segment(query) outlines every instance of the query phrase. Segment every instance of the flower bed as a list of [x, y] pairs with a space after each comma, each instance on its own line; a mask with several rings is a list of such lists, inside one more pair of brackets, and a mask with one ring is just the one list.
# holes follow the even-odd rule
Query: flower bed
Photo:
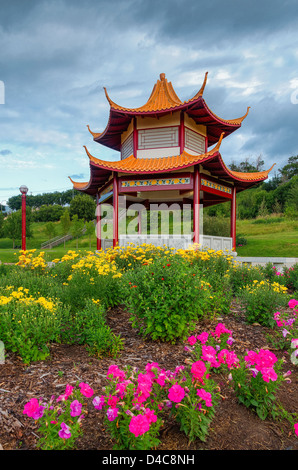
[[[39, 416], [34, 432], [38, 437], [34, 444], [46, 448], [75, 448], [84, 437], [83, 409], [89, 409], [87, 417], [100, 411], [103, 415], [103, 426], [112, 446], [124, 449], [150, 449], [163, 446], [163, 432], [169, 423], [174, 423], [189, 442], [207, 442], [222, 401], [221, 387], [218, 381], [219, 377], [232, 391], [234, 397], [262, 420], [283, 420], [293, 437], [297, 431], [296, 409], [285, 408], [278, 395], [289, 379], [282, 356], [278, 358], [268, 347], [247, 348], [239, 354], [233, 349], [237, 343], [231, 329], [225, 327], [225, 320], [237, 298], [243, 300], [241, 290], [247, 289], [246, 295], [253, 295], [257, 303], [256, 287], [265, 286], [267, 299], [274, 299], [265, 313], [271, 321], [264, 324], [262, 315], [257, 313], [253, 323], [266, 330], [281, 354], [288, 354], [289, 365], [295, 369], [297, 358], [297, 301], [289, 296], [286, 286], [269, 281], [260, 270], [258, 279], [246, 275], [246, 286], [241, 286], [237, 269], [231, 258], [223, 253], [186, 251], [175, 253], [171, 250], [146, 246], [112, 250], [96, 255], [89, 253], [85, 256], [72, 252], [51, 267], [44, 266], [39, 255], [38, 262], [22, 253], [18, 265], [0, 278], [0, 329], [10, 359], [16, 353], [29, 368], [37, 361], [53, 360], [52, 352], [57, 345], [68, 347], [81, 347], [95, 360], [106, 380], [105, 389], [89, 384], [94, 402], [92, 407], [85, 394], [71, 388], [72, 394], [64, 393], [64, 399], [53, 398], [53, 394], [43, 393], [42, 398], [34, 396], [25, 402], [20, 400], [33, 419]], [[152, 343], [152, 352], [169, 346], [177, 361], [173, 369], [166, 368], [160, 359], [146, 362], [146, 354], [136, 370], [133, 358], [125, 353], [127, 328], [116, 329], [120, 318], [115, 318], [113, 326], [109, 321], [110, 312], [121, 307], [122, 311], [130, 310], [126, 322], [140, 348]], [[248, 305], [244, 301], [239, 311], [248, 328], [251, 321]], [[113, 359], [114, 369], [101, 367], [103, 358]], [[85, 379], [67, 386], [74, 387], [90, 383]], [[28, 340], [33, 341], [35, 348], [26, 347]], [[211, 325], [209, 329], [197, 331], [207, 324]], [[132, 344], [132, 351], [137, 352], [136, 345]], [[122, 358], [125, 362], [121, 367], [118, 363]], [[49, 424], [39, 426], [43, 419]], [[289, 303], [288, 308], [284, 308], [285, 300]], [[66, 409], [61, 408], [61, 400]]]

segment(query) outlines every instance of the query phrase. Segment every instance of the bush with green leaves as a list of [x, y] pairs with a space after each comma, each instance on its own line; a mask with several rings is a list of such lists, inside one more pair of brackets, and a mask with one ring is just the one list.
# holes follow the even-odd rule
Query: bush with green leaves
[[120, 335], [116, 335], [107, 324], [106, 319], [106, 311], [103, 305], [97, 300], [93, 300], [89, 299], [85, 304], [84, 308], [80, 309], [74, 313], [69, 313], [66, 319], [65, 316], [65, 328], [63, 334], [63, 341], [70, 344], [85, 344], [90, 354], [99, 357], [109, 356], [116, 357], [123, 347], [123, 341]]
[[58, 301], [40, 296], [34, 297], [30, 295], [28, 290], [21, 287], [15, 290], [12, 286], [8, 286], [6, 289], [2, 289], [0, 295], [0, 337], [4, 344], [7, 351], [11, 351], [17, 353], [22, 359], [27, 364], [33, 361], [44, 360], [50, 355], [50, 343], [55, 342], [59, 342], [62, 328], [65, 307]]
[[156, 259], [154, 263], [140, 267], [124, 275], [121, 281], [125, 283], [124, 301], [131, 314], [132, 327], [138, 328], [141, 334], [150, 336], [154, 340], [159, 340], [175, 342], [178, 338], [183, 338], [194, 328], [197, 321], [206, 315], [211, 316], [220, 311], [223, 296], [216, 293], [215, 297], [211, 286], [207, 281], [203, 280], [195, 269], [191, 268], [187, 260], [178, 256], [167, 259]]
[[292, 266], [292, 267], [284, 269], [284, 273], [285, 285], [290, 289], [298, 293], [298, 263], [297, 263]]
[[239, 293], [239, 297], [242, 303], [246, 318], [246, 321], [251, 324], [256, 322], [263, 326], [272, 328], [275, 324], [273, 317], [274, 312], [281, 308], [286, 307], [289, 300], [286, 287], [276, 282], [272, 283], [265, 280], [260, 281], [255, 280], [253, 285], [247, 285], [240, 289]]
[[237, 296], [242, 287], [245, 285], [253, 286], [255, 283], [255, 281], [261, 281], [266, 279], [265, 275], [262, 271], [259, 266], [251, 266], [245, 263], [243, 264], [236, 264], [228, 270], [228, 274], [231, 286], [233, 293]]

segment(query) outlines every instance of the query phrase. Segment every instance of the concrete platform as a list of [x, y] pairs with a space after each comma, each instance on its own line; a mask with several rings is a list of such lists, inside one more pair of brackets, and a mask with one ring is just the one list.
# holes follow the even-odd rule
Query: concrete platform
[[254, 266], [259, 265], [264, 266], [268, 263], [272, 263], [276, 268], [282, 268], [284, 267], [289, 268], [298, 263], [298, 258], [282, 257], [244, 257], [236, 256], [236, 261], [245, 264]]

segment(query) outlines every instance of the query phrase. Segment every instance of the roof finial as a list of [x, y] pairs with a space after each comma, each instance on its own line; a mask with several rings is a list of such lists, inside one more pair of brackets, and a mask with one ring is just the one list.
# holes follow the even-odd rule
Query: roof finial
[[160, 80], [163, 81], [165, 80], [165, 73], [161, 73], [160, 76]]

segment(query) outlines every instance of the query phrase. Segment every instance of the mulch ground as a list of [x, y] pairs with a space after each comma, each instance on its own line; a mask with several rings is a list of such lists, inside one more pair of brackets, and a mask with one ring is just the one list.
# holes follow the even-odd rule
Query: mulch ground
[[[9, 352], [4, 364], [0, 365], [0, 449], [7, 450], [36, 450], [38, 429], [33, 420], [22, 414], [24, 406], [32, 397], [43, 397], [48, 399], [53, 395], [57, 396], [64, 392], [66, 384], [74, 384], [80, 381], [88, 383], [98, 395], [106, 382], [106, 372], [111, 364], [122, 366], [129, 364], [138, 366], [142, 369], [149, 362], [157, 362], [164, 368], [172, 370], [178, 365], [184, 364], [185, 360], [189, 357], [182, 342], [174, 345], [142, 339], [131, 326], [128, 312], [121, 308], [116, 308], [108, 311], [108, 324], [116, 334], [121, 334], [124, 341], [124, 347], [117, 359], [108, 357], [101, 359], [89, 356], [84, 346], [74, 346], [55, 344], [51, 345], [51, 359], [25, 366], [19, 357]], [[260, 420], [254, 412], [239, 404], [231, 388], [228, 384], [226, 375], [215, 374], [220, 388], [221, 401], [217, 407], [216, 415], [211, 425], [206, 442], [198, 440], [190, 443], [174, 421], [166, 421], [161, 433], [161, 443], [157, 450], [161, 451], [222, 450], [256, 451], [289, 450], [298, 450], [298, 439], [288, 421]], [[298, 413], [298, 368], [292, 365], [286, 352], [273, 349], [267, 335], [273, 332], [259, 325], [247, 325], [237, 304], [233, 304], [229, 315], [220, 319], [233, 333], [234, 342], [233, 348], [238, 354], [243, 356], [247, 349], [257, 350], [261, 348], [269, 348], [279, 357], [285, 357], [284, 371], [292, 370], [290, 383], [284, 382], [276, 397], [288, 412]], [[83, 422], [83, 433], [77, 443], [77, 450], [90, 450], [111, 451], [114, 444], [105, 431], [102, 412], [96, 412], [90, 400], [90, 409]], [[213, 330], [217, 322], [213, 323], [199, 323], [195, 333]]]

